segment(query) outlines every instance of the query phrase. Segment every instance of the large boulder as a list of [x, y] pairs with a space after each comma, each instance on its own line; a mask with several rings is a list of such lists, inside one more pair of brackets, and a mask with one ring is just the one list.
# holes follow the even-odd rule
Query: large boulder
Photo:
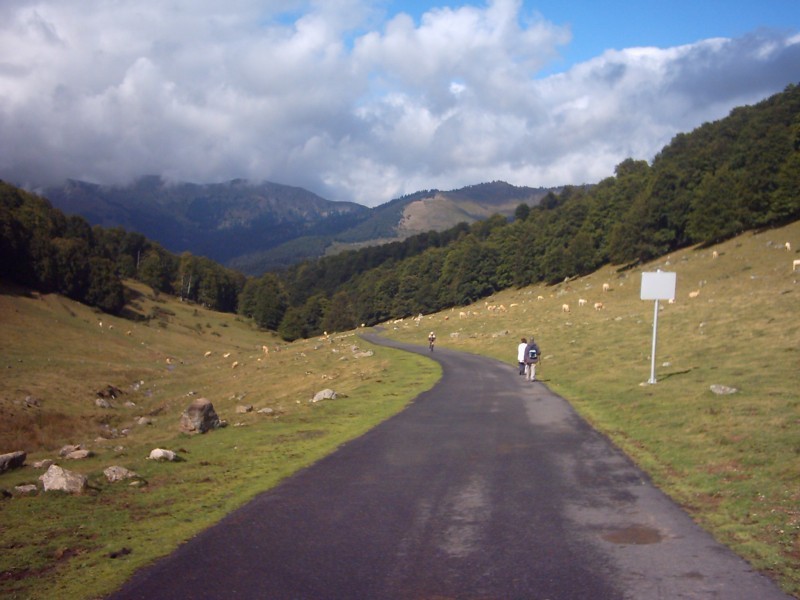
[[213, 407], [212, 403], [205, 398], [194, 399], [181, 416], [180, 425], [180, 431], [187, 433], [204, 433], [212, 429], [218, 428], [222, 426], [221, 422]]
[[50, 466], [46, 473], [39, 477], [45, 492], [50, 491], [62, 491], [75, 494], [83, 492], [88, 485], [88, 480], [84, 475], [66, 470], [56, 464]]
[[24, 465], [27, 455], [25, 451], [17, 451], [0, 455], [0, 473], [21, 467]]

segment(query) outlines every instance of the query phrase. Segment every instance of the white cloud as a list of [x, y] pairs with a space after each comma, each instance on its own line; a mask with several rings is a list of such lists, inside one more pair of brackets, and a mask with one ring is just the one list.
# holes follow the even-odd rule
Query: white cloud
[[498, 179], [532, 186], [595, 181], [612, 173], [615, 165], [627, 157], [650, 159], [673, 135], [724, 115], [734, 106], [753, 102], [782, 89], [800, 74], [800, 35], [761, 30], [739, 39], [716, 39], [673, 48], [634, 48], [608, 52], [555, 76], [537, 78], [571, 39], [570, 31], [524, 11], [520, 0], [493, 0], [486, 5], [431, 9], [417, 22], [402, 13], [381, 24], [380, 3], [363, 0], [297, 2], [244, 0], [163, 3], [158, 0], [121, 0], [114, 2], [39, 0], [35, 2], [6, 0], [0, 5], [0, 178], [37, 187], [71, 177], [113, 184], [151, 172], [182, 180], [206, 182], [242, 177], [304, 186], [326, 197], [374, 205], [423, 188], [447, 189]]

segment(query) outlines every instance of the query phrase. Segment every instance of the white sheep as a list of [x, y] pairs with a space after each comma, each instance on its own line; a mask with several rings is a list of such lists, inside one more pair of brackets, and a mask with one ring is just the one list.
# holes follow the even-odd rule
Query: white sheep
[[608, 292], [610, 289], [610, 284], [604, 282], [602, 288], [603, 292]]
[[594, 309], [596, 310], [600, 310], [604, 308], [604, 306], [602, 302], [598, 302], [594, 303]]
[[581, 297], [578, 301], [578, 305], [580, 306], [584, 306], [587, 304], [587, 300], [582, 298]]
[[791, 243], [787, 241], [784, 246], [786, 251], [789, 252], [791, 251]]
[[699, 288], [698, 290], [691, 291], [689, 294], [689, 298], [696, 298], [699, 296], [700, 292]]
[[562, 312], [569, 313], [570, 311], [570, 309], [569, 304], [565, 304], [562, 304]]
[[794, 272], [799, 266], [800, 268], [800, 259], [795, 259], [793, 262], [793, 266], [792, 271]]

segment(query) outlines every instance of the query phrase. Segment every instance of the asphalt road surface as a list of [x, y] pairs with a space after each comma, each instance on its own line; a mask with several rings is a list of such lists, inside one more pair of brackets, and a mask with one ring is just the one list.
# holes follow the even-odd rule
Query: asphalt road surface
[[477, 600], [654, 599], [785, 600], [790, 597], [699, 528], [616, 448], [579, 418], [569, 405], [540, 382], [525, 382], [514, 366], [444, 348], [410, 347], [366, 334], [367, 340], [428, 354], [443, 365], [443, 380], [399, 414], [236, 511], [165, 558], [136, 574], [113, 599], [332, 599]]

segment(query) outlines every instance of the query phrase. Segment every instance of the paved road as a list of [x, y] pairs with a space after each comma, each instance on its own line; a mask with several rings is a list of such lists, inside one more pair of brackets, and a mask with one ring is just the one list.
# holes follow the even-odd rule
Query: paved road
[[[701, 530], [618, 451], [574, 413], [570, 406], [540, 383], [526, 383], [513, 366], [437, 347], [432, 356], [443, 365], [443, 379], [403, 412], [256, 499], [133, 578], [113, 599], [179, 599], [192, 598], [437, 600], [454, 599], [725, 599], [788, 599], [777, 587]], [[413, 349], [429, 354], [427, 347]]]

